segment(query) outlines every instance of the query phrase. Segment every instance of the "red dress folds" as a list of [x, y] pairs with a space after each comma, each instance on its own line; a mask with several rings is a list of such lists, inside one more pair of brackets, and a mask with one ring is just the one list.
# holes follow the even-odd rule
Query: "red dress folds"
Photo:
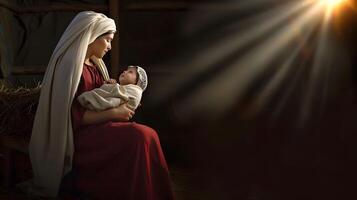
[[100, 73], [96, 68], [84, 65], [81, 79], [75, 99], [72, 105], [72, 120], [74, 132], [74, 143], [75, 149], [72, 176], [71, 181], [78, 197], [81, 199], [99, 199], [108, 200], [112, 199], [121, 200], [169, 200], [174, 199], [167, 165], [161, 148], [159, 139], [156, 132], [150, 127], [133, 122], [110, 122], [92, 125], [81, 125], [81, 120], [83, 116], [85, 109], [77, 102], [76, 97], [82, 93], [101, 86], [104, 81]]

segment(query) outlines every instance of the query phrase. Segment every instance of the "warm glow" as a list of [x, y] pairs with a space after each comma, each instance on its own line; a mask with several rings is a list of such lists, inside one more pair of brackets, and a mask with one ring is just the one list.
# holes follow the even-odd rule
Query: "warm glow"
[[320, 0], [320, 1], [328, 6], [332, 7], [337, 5], [345, 1], [346, 0]]
[[319, 0], [320, 4], [321, 5], [326, 8], [326, 20], [330, 21], [333, 18], [331, 17], [335, 17], [340, 14], [343, 13], [343, 8], [344, 10], [345, 6], [349, 4], [351, 2], [348, 0]]

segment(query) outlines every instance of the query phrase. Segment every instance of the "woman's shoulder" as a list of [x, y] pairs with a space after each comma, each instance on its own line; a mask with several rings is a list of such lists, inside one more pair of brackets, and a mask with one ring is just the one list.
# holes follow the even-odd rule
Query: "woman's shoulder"
[[93, 75], [96, 76], [100, 75], [100, 73], [97, 67], [96, 66], [92, 66], [84, 63], [83, 66], [83, 70], [82, 74], [88, 73]]
[[83, 69], [90, 70], [98, 71], [98, 70], [96, 65], [89, 65], [85, 63], [83, 65]]
[[89, 89], [90, 88], [92, 88], [92, 89], [100, 87], [103, 83], [104, 80], [103, 79], [98, 69], [95, 68], [97, 67], [90, 66], [86, 64], [83, 64], [82, 78], [82, 82], [83, 81], [90, 85]]

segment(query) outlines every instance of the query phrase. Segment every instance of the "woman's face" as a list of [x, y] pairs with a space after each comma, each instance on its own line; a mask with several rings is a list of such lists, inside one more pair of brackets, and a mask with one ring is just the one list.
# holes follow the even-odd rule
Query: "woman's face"
[[99, 37], [93, 42], [88, 46], [88, 51], [90, 52], [91, 56], [93, 55], [97, 57], [98, 58], [103, 58], [104, 55], [110, 50], [111, 50], [111, 41], [113, 40], [114, 34], [115, 33], [109, 33]]

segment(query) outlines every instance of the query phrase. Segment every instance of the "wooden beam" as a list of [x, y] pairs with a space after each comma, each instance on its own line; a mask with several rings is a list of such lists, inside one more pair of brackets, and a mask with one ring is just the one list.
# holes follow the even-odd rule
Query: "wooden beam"
[[110, 75], [111, 77], [116, 79], [116, 78], [119, 74], [119, 68], [118, 70], [119, 64], [119, 42], [118, 38], [119, 28], [118, 26], [119, 22], [119, 0], [109, 0], [109, 16], [114, 19], [117, 26], [117, 33], [112, 42], [111, 57], [111, 66], [109, 70]]
[[30, 6], [28, 6], [20, 9], [19, 13], [29, 13], [48, 12], [60, 11], [65, 12], [77, 12], [81, 11], [90, 10], [98, 12], [106, 12], [108, 11], [108, 7], [107, 5], [97, 4], [72, 4], [56, 3], [52, 3], [48, 5]]
[[11, 3], [8, 3], [10, 2], [4, 0], [0, 0], [0, 7], [5, 8], [13, 12], [18, 12], [18, 8], [15, 4]]
[[23, 136], [7, 135], [5, 134], [7, 133], [2, 133], [0, 136], [0, 147], [3, 147], [11, 150], [15, 150], [24, 153], [28, 153], [28, 147], [30, 138], [28, 133], [24, 133], [24, 135]]
[[12, 69], [12, 74], [15, 75], [42, 75], [44, 74], [46, 70], [46, 66], [14, 66], [13, 71]]
[[15, 182], [14, 177], [15, 173], [14, 166], [15, 162], [14, 157], [16, 152], [22, 152], [26, 154], [28, 154], [29, 137], [21, 136], [16, 136], [6, 135], [6, 133], [1, 133], [0, 136], [0, 158], [2, 161], [2, 169], [3, 167], [1, 174], [3, 179], [2, 182], [5, 187], [9, 187], [13, 185]]
[[[123, 6], [120, 10], [129, 11], [150, 11], [148, 12], [155, 11], [188, 11], [192, 10], [197, 11], [237, 11], [251, 7], [254, 5], [258, 6], [265, 5], [273, 6], [274, 5], [281, 5], [280, 1], [270, 2], [272, 1], [263, 1], [260, 3], [253, 4], [250, 2], [242, 2], [238, 1], [232, 2], [201, 2], [197, 3], [191, 2], [192, 3], [186, 2], [174, 2], [158, 1], [153, 2], [149, 2], [129, 3]], [[284, 3], [291, 2], [296, 2], [296, 0], [285, 0]]]
[[135, 3], [131, 3], [126, 6], [125, 6], [124, 10], [129, 11], [176, 11], [187, 10], [189, 9], [189, 5], [193, 5], [193, 3], [189, 4], [186, 2], [166, 2], [162, 1], [164, 2], [153, 2]]

